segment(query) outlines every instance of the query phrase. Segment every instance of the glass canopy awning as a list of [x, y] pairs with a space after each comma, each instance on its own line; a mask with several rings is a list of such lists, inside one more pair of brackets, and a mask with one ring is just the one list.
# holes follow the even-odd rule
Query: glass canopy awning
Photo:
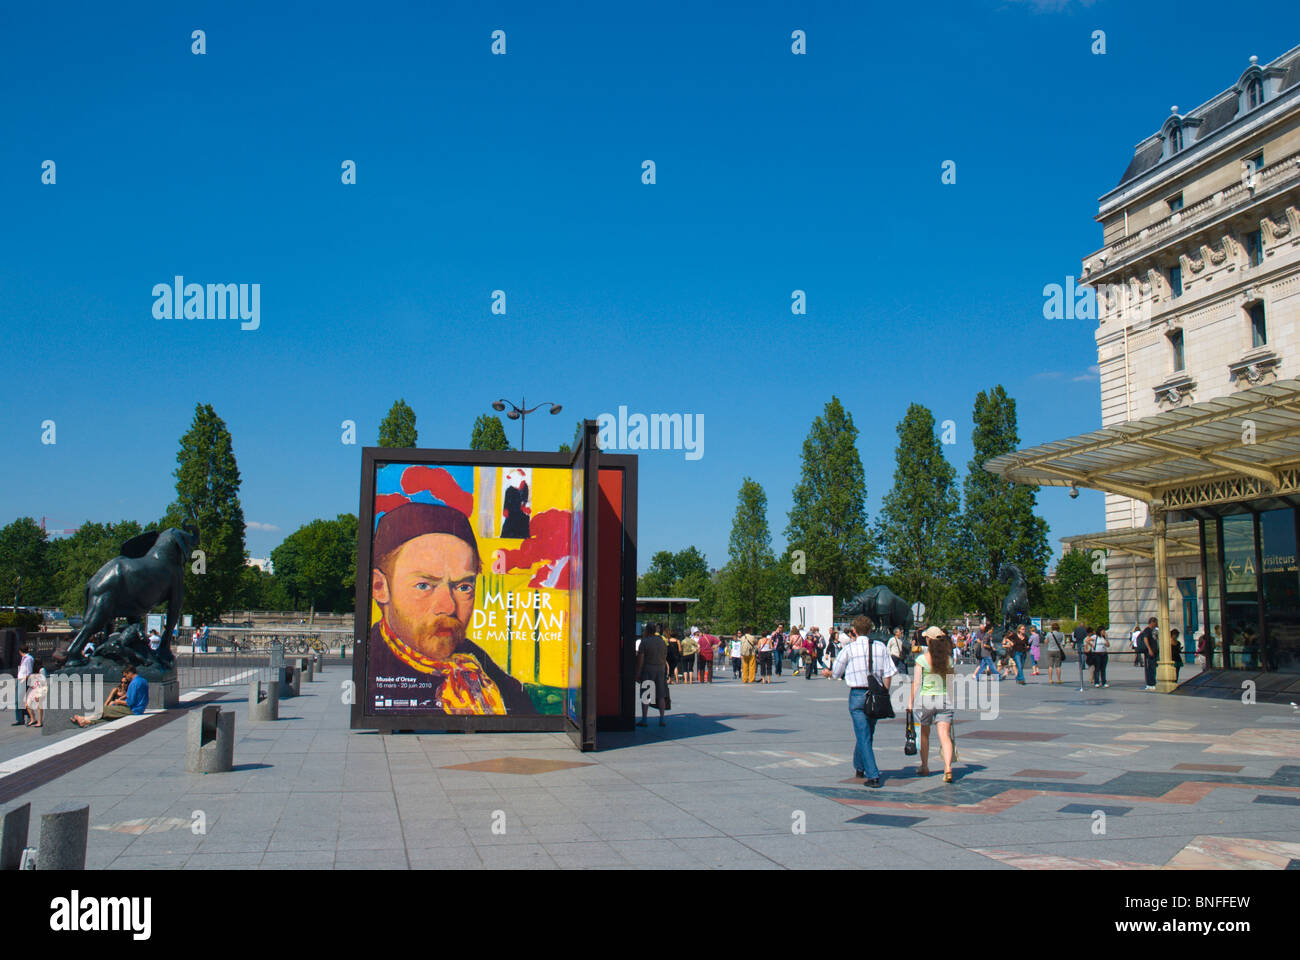
[[1287, 379], [1088, 433], [991, 458], [984, 466], [991, 473], [1021, 484], [1087, 488], [1126, 496], [1172, 510], [1184, 510], [1284, 494], [1300, 493], [1300, 379]]

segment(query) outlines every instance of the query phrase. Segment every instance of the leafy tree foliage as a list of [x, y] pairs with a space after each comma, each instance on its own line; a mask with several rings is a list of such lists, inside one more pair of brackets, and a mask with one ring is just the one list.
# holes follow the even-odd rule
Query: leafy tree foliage
[[222, 612], [234, 607], [246, 558], [245, 539], [245, 522], [239, 495], [241, 481], [230, 432], [211, 405], [199, 404], [190, 430], [182, 438], [177, 458], [176, 481], [177, 499], [168, 509], [162, 524], [180, 527], [197, 520], [205, 571], [197, 574], [192, 563], [187, 563], [185, 570], [186, 593], [183, 612], [193, 614], [197, 620], [217, 622]]
[[51, 600], [50, 545], [46, 533], [34, 518], [21, 517], [0, 529], [0, 603], [10, 604], [17, 595], [19, 605], [26, 606], [45, 604]]
[[473, 425], [470, 443], [470, 449], [484, 451], [509, 451], [511, 448], [507, 440], [504, 428], [500, 417], [490, 414], [480, 414]]
[[380, 425], [378, 446], [388, 448], [413, 448], [417, 446], [418, 436], [415, 411], [402, 399], [397, 399]]
[[958, 537], [958, 548], [954, 558], [958, 579], [967, 609], [987, 614], [992, 621], [998, 619], [1006, 587], [996, 579], [1003, 562], [1018, 564], [1028, 581], [1031, 603], [1041, 602], [1046, 563], [1050, 555], [1046, 522], [1035, 514], [1037, 488], [1009, 482], [983, 469], [986, 462], [996, 456], [1016, 450], [1019, 443], [1015, 402], [1000, 385], [978, 394], [974, 406], [973, 455], [964, 484], [965, 507]]
[[801, 478], [795, 487], [786, 536], [791, 549], [803, 550], [806, 564], [805, 588], [799, 592], [803, 595], [832, 595], [837, 605], [868, 584], [874, 551], [867, 530], [865, 475], [856, 445], [859, 431], [837, 397], [832, 397], [821, 416], [816, 418], [803, 444]]
[[950, 572], [952, 543], [958, 524], [960, 504], [955, 487], [955, 469], [948, 463], [936, 433], [934, 415], [925, 406], [913, 403], [897, 427], [899, 440], [895, 452], [896, 464], [892, 488], [884, 498], [876, 526], [876, 536], [884, 558], [890, 569], [890, 588], [909, 602], [923, 601], [931, 622], [941, 615], [939, 604], [945, 593]]

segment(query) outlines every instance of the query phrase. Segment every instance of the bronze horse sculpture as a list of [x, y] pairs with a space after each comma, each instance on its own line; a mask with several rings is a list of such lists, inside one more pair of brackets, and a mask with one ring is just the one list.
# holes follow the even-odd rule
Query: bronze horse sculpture
[[87, 582], [84, 623], [67, 650], [67, 665], [82, 665], [88, 660], [81, 650], [90, 638], [102, 631], [108, 641], [117, 617], [124, 617], [139, 632], [140, 621], [153, 607], [165, 601], [167, 605], [166, 621], [159, 649], [150, 653], [160, 667], [169, 668], [174, 664], [171, 641], [184, 599], [184, 568], [199, 540], [198, 529], [188, 526], [144, 533], [121, 544], [119, 556], [105, 563]]
[[1010, 584], [1011, 588], [1003, 602], [1002, 612], [1003, 630], [1013, 629], [1021, 623], [1028, 623], [1029, 604], [1026, 578], [1016, 564], [1005, 562], [1000, 566], [998, 578], [1001, 583]]

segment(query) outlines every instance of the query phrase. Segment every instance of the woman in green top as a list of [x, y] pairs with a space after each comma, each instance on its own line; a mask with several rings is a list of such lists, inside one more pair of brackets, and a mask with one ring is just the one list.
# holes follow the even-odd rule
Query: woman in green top
[[912, 711], [919, 692], [922, 703], [921, 709], [915, 713], [915, 721], [921, 728], [919, 742], [920, 765], [918, 775], [928, 775], [929, 732], [931, 724], [937, 724], [944, 763], [944, 783], [952, 783], [952, 764], [955, 758], [955, 747], [952, 735], [954, 707], [950, 686], [954, 679], [951, 639], [939, 627], [931, 626], [922, 634], [928, 642], [927, 650], [916, 657], [914, 677], [910, 686], [908, 710]]

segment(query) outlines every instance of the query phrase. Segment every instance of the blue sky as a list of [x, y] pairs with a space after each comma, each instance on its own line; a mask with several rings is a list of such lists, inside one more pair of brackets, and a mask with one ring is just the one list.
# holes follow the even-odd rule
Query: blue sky
[[[778, 550], [807, 429], [834, 393], [856, 418], [873, 517], [891, 480], [896, 424], [913, 400], [959, 425], [949, 458], [965, 476], [974, 394], [1000, 382], [1017, 398], [1024, 446], [1095, 429], [1100, 420], [1093, 323], [1042, 319], [1043, 284], [1062, 283], [1101, 242], [1095, 200], [1118, 181], [1136, 142], [1156, 130], [1174, 103], [1188, 110], [1233, 83], [1254, 53], [1266, 62], [1297, 42], [1300, 7], [1259, 3], [1237, 16], [1218, 3], [966, 1], [925, 5], [803, 3], [509, 4], [9, 4], [0, 10], [0, 324], [11, 361], [0, 403], [0, 441], [11, 462], [0, 482], [0, 525], [20, 515], [48, 516], [50, 525], [159, 516], [174, 494], [175, 450], [198, 402], [212, 403], [234, 435], [251, 554], [261, 556], [311, 518], [357, 511], [360, 452], [397, 396], [416, 409], [421, 446], [466, 447], [473, 419], [499, 396], [563, 402], [563, 414], [529, 418], [529, 448], [555, 450], [580, 418], [618, 410], [704, 415], [704, 457], [653, 451], [641, 456], [641, 557], [693, 543], [721, 566], [742, 476], [765, 486]], [[193, 283], [261, 283], [261, 328], [245, 332], [235, 320], [155, 320], [151, 288], [180, 274]], [[1101, 495], [1045, 489], [1039, 501], [1054, 538], [1104, 527]], [[342, 420], [357, 421], [359, 445], [341, 444]], [[807, 316], [790, 314], [792, 290], [807, 291]], [[791, 30], [807, 31], [807, 55], [791, 55]], [[506, 30], [507, 55], [490, 55], [492, 30]], [[340, 183], [342, 161], [356, 161], [357, 184]], [[42, 161], [57, 163], [57, 184], [40, 183]], [[1106, 55], [1090, 53], [1093, 30], [1106, 31]], [[205, 30], [207, 53], [191, 54], [192, 30]], [[506, 291], [506, 316], [489, 311], [495, 289]], [[42, 421], [55, 420], [57, 443], [41, 444]], [[641, 184], [642, 161], [656, 162], [657, 183]], [[945, 160], [956, 162], [956, 184], [939, 182]]]

